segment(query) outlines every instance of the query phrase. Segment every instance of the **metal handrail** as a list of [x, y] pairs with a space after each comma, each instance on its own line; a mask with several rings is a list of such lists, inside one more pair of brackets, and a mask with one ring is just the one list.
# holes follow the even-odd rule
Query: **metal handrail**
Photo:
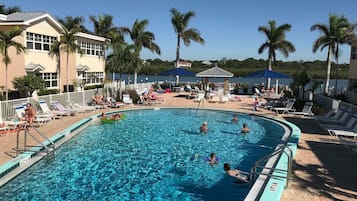
[[[271, 177], [284, 178], [288, 179], [287, 180], [285, 188], [287, 186], [288, 186], [289, 179], [291, 174], [292, 164], [292, 150], [286, 144], [283, 146], [281, 146], [273, 152], [259, 160], [255, 162], [255, 165], [251, 168], [250, 177], [251, 185], [254, 183], [252, 182], [255, 178], [258, 172], [257, 173], [257, 168], [262, 168], [262, 169], [259, 173], [259, 174]], [[287, 155], [288, 159], [288, 168], [287, 170], [275, 168], [271, 168], [263, 166], [260, 164], [262, 163], [277, 155], [277, 154], [281, 154], [284, 153]], [[285, 176], [281, 176], [275, 175], [274, 176], [272, 171], [276, 171], [274, 170], [286, 172], [288, 174]], [[269, 170], [269, 173], [266, 173], [262, 171], [265, 170]], [[286, 149], [290, 150], [289, 151], [289, 153], [286, 152]]]

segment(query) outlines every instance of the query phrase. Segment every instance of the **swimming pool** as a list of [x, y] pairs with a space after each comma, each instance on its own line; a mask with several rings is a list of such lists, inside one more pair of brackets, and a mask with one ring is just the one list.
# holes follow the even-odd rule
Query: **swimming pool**
[[[283, 127], [271, 121], [254, 116], [238, 114], [240, 121], [236, 124], [230, 123], [233, 113], [207, 110], [171, 109], [143, 110], [125, 112], [126, 118], [122, 121], [111, 124], [104, 124], [96, 123], [88, 127], [57, 150], [56, 159], [49, 162], [41, 161], [8, 183], [0, 189], [0, 200], [243, 200], [249, 191], [249, 186], [235, 184], [234, 180], [225, 175], [223, 171], [223, 163], [227, 162], [244, 171], [249, 171], [255, 161], [268, 154], [280, 142], [284, 132]], [[204, 159], [212, 152], [217, 153], [220, 163], [212, 167]], [[208, 133], [204, 135], [200, 134], [198, 127], [207, 120], [209, 129]], [[251, 130], [249, 134], [243, 136], [240, 132], [243, 123], [247, 123]]]

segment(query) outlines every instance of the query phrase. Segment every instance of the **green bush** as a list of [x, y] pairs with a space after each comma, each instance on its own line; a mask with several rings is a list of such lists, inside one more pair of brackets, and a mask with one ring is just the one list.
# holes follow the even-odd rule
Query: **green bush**
[[53, 94], [58, 94], [59, 92], [59, 90], [57, 89], [43, 89], [39, 91], [38, 94], [39, 96]]

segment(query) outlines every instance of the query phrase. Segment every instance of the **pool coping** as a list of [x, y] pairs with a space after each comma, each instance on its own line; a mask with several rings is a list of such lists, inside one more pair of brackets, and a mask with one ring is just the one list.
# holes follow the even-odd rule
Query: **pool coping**
[[[18, 175], [41, 159], [46, 155], [39, 154], [42, 149], [35, 147], [0, 166], [0, 187], [1, 187], [13, 179]], [[270, 177], [260, 175], [256, 180], [264, 183], [257, 190], [257, 182], [253, 185], [245, 199], [246, 200], [263, 200], [276, 201], [280, 200], [284, 189], [287, 183], [286, 179]], [[285, 141], [282, 139], [285, 145], [279, 144], [276, 146], [289, 146], [283, 149], [291, 149], [293, 158], [295, 157], [298, 143], [301, 133], [300, 129], [295, 125], [283, 119], [268, 115], [261, 115], [254, 113], [235, 111], [224, 109], [214, 109], [204, 108], [204, 110], [211, 110], [242, 113], [255, 116], [269, 120], [276, 121], [290, 129], [289, 135]], [[54, 141], [56, 148], [70, 139], [92, 123], [99, 119], [100, 113], [89, 117], [84, 118], [49, 138], [53, 143]], [[274, 167], [278, 167], [280, 169], [287, 169], [287, 156], [283, 154], [279, 154], [275, 157], [272, 157], [267, 163], [272, 163]], [[190, 107], [185, 108], [175, 107], [150, 107], [146, 108], [131, 108], [124, 111], [143, 110], [153, 110], [162, 108], [169, 109], [198, 109]], [[270, 174], [284, 176], [282, 172], [275, 170]], [[114, 110], [116, 111], [106, 112], [106, 114], [111, 114], [120, 112], [124, 110]], [[292, 137], [295, 137], [296, 141], [291, 141]], [[45, 141], [44, 144], [48, 145], [49, 141]]]

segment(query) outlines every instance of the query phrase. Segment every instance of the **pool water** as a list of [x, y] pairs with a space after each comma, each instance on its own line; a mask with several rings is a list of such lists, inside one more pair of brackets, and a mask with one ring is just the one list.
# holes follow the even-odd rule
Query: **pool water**
[[[271, 152], [279, 142], [285, 130], [280, 125], [261, 118], [238, 113], [239, 123], [230, 123], [234, 113], [208, 110], [172, 109], [162, 109], [160, 110], [142, 110], [125, 112], [126, 118], [122, 121], [109, 124], [94, 123], [85, 129], [78, 135], [57, 149], [55, 160], [47, 162], [43, 160], [33, 166], [0, 189], [0, 200], [52, 200], [161, 200], [243, 200], [249, 191], [249, 185], [236, 184], [234, 179], [224, 174], [223, 163], [228, 162], [235, 168], [245, 171], [249, 171], [255, 161]], [[219, 159], [219, 164], [213, 166], [209, 165], [205, 159], [211, 152], [215, 152]], [[206, 134], [200, 134], [199, 127], [203, 121], [207, 121], [209, 130]], [[243, 123], [247, 123], [251, 130], [247, 135], [239, 133]]]

